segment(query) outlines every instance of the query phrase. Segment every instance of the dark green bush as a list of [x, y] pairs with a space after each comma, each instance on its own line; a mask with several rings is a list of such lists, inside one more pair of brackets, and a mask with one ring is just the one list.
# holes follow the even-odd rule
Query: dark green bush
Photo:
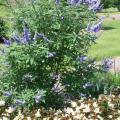
[[0, 19], [0, 35], [1, 37], [5, 37], [7, 33], [7, 29], [5, 21], [1, 18]]
[[114, 7], [114, 0], [102, 0], [101, 2], [103, 3], [103, 7], [104, 9], [112, 7]]

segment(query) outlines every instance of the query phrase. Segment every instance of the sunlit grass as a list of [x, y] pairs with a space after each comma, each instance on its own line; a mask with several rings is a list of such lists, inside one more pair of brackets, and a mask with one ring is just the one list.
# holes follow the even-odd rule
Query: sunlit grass
[[103, 32], [101, 36], [96, 40], [96, 44], [94, 45], [92, 45], [92, 47], [89, 52], [89, 55], [92, 57], [97, 57], [98, 60], [102, 59], [106, 57], [109, 57], [120, 56], [120, 20], [105, 20], [104, 24], [103, 25]]
[[10, 13], [9, 9], [8, 8], [8, 7], [0, 5], [0, 17], [7, 17]]

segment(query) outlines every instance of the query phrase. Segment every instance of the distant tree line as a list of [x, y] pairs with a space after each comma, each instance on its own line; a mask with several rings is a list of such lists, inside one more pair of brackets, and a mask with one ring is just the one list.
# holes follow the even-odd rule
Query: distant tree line
[[104, 9], [112, 7], [117, 7], [120, 12], [120, 0], [101, 0], [103, 5], [103, 7]]

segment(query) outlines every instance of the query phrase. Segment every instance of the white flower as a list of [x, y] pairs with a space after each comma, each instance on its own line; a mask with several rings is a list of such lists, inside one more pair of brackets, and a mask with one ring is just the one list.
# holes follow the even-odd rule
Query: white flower
[[77, 107], [77, 103], [72, 101], [71, 104], [71, 105], [73, 108]]
[[96, 113], [100, 113], [100, 110], [101, 109], [97, 108], [93, 111]]
[[119, 117], [115, 120], [120, 120], [120, 117]]
[[85, 108], [83, 110], [84, 113], [86, 113], [90, 112], [90, 109], [88, 105], [85, 105]]
[[[18, 114], [13, 120], [20, 120], [24, 119], [24, 114], [23, 116], [20, 110], [19, 109]], [[29, 120], [31, 119], [29, 119], [28, 118], [28, 117], [26, 118]]]
[[30, 116], [29, 117], [28, 115], [27, 120], [32, 120]]
[[105, 120], [99, 115], [97, 115], [97, 119], [98, 118], [101, 120]]
[[52, 120], [58, 120], [59, 118], [58, 117], [54, 117], [54, 119]]
[[66, 113], [71, 114], [74, 116], [76, 114], [73, 110], [73, 109], [68, 107], [67, 106]]
[[97, 102], [94, 102], [93, 104], [93, 108], [94, 106], [95, 108], [99, 106], [98, 105]]
[[20, 118], [21, 117], [17, 116], [12, 120], [19, 120]]
[[84, 116], [84, 114], [78, 114], [74, 116], [73, 119], [76, 120], [84, 120], [82, 119]]
[[109, 118], [112, 119], [114, 117], [111, 115], [109, 115]]
[[57, 110], [55, 114], [53, 115], [58, 115], [62, 114], [62, 111], [61, 110]]
[[37, 118], [41, 117], [40, 110], [39, 108], [37, 112], [35, 115], [36, 119]]
[[112, 98], [115, 98], [115, 95], [111, 95]]
[[86, 108], [84, 107], [86, 106], [82, 103], [81, 102], [80, 109]]
[[0, 107], [6, 106], [5, 105], [5, 101], [2, 101], [1, 99], [0, 103]]
[[4, 116], [3, 116], [1, 120], [10, 120], [10, 119]]
[[10, 106], [7, 110], [6, 108], [6, 112], [10, 114], [14, 112], [16, 109], [16, 107], [14, 107]]
[[10, 117], [10, 114], [8, 113], [2, 113], [2, 116]]
[[78, 107], [80, 106], [76, 107], [76, 111], [75, 112], [79, 114], [80, 112], [80, 107]]
[[108, 106], [112, 108], [114, 108], [115, 105], [110, 102], [108, 102]]

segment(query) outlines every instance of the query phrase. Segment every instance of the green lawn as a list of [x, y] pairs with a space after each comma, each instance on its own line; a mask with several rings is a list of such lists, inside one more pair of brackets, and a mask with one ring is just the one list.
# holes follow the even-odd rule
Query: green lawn
[[89, 55], [92, 57], [97, 57], [97, 60], [104, 59], [102, 58], [109, 57], [120, 56], [120, 20], [111, 20], [107, 19], [107, 21], [106, 19], [103, 25], [103, 32], [101, 36], [96, 40], [96, 44], [94, 45], [92, 45], [92, 47], [89, 52]]
[[0, 5], [0, 17], [4, 17], [9, 15], [9, 11], [7, 7]]

